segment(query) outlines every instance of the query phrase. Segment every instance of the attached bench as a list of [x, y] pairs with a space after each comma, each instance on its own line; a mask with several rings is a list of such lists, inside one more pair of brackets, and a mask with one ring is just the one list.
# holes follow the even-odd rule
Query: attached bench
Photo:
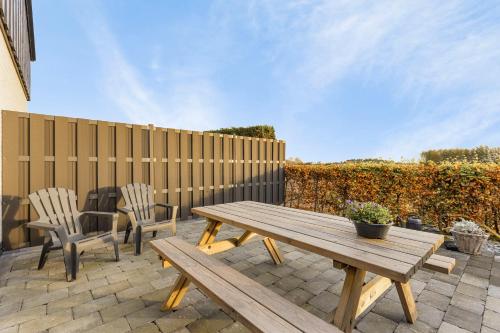
[[456, 260], [453, 258], [448, 257], [435, 254], [434, 254], [430, 256], [430, 257], [423, 265], [423, 267], [432, 270], [446, 274], [450, 274], [451, 270], [452, 271], [456, 264]]
[[280, 296], [246, 276], [205, 253], [194, 246], [176, 237], [151, 241], [151, 246], [161, 257], [181, 272], [170, 294], [163, 305], [162, 310], [170, 310], [178, 305], [187, 291], [190, 282], [195, 283], [205, 294], [216, 302], [227, 312], [254, 332], [313, 332], [317, 333], [332, 332], [340, 333], [340, 330]]

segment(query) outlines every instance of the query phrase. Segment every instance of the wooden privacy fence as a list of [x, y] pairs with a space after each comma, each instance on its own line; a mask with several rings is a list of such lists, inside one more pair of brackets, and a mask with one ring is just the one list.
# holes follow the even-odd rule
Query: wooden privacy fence
[[[79, 210], [113, 211], [124, 204], [118, 187], [133, 182], [144, 182], [155, 187], [155, 201], [164, 203], [168, 202], [179, 206], [179, 218], [188, 219], [192, 207], [246, 200], [251, 200], [269, 203], [282, 203], [284, 199], [284, 175], [285, 145], [283, 141], [226, 135], [148, 126], [35, 114], [2, 111], [3, 160], [2, 207], [3, 246], [6, 250], [41, 244], [41, 235], [25, 227], [26, 222], [36, 219], [37, 215], [29, 203], [28, 194], [38, 189], [48, 187], [65, 187], [76, 190]], [[91, 220], [86, 223], [88, 231], [103, 230], [105, 221]], [[119, 229], [124, 230], [125, 222], [121, 217]]]

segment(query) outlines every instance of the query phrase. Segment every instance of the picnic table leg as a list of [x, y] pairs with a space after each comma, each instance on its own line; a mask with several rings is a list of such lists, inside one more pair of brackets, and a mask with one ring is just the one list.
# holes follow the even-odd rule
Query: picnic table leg
[[207, 218], [207, 226], [201, 236], [198, 242], [198, 245], [204, 245], [212, 243], [215, 239], [216, 236], [222, 225], [222, 222], [217, 221], [210, 219]]
[[345, 268], [346, 276], [339, 302], [334, 315], [333, 324], [345, 332], [351, 332], [352, 330], [357, 311], [366, 272], [366, 271], [353, 267], [349, 266]]
[[416, 307], [411, 289], [410, 282], [403, 283], [399, 282], [395, 282], [396, 287], [399, 297], [401, 303], [407, 320], [410, 323], [415, 323], [417, 316], [417, 312]]
[[180, 275], [177, 280], [175, 284], [165, 301], [161, 308], [161, 311], [168, 311], [179, 305], [186, 293], [189, 287], [190, 282], [188, 278], [183, 275]]
[[270, 238], [266, 237], [262, 240], [267, 249], [275, 264], [279, 264], [283, 263], [284, 260], [282, 255], [274, 240]]

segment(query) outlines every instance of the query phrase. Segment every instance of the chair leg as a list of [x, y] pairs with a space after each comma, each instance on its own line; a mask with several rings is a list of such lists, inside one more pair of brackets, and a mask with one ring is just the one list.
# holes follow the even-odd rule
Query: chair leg
[[79, 271], [79, 263], [80, 255], [77, 250], [76, 244], [72, 243], [74, 244], [71, 244], [71, 273], [72, 279], [76, 280], [78, 269]]
[[135, 254], [136, 256], [141, 254], [142, 233], [142, 229], [141, 226], [137, 226], [135, 232]]
[[153, 231], [153, 237], [156, 237], [157, 235], [157, 231]]
[[41, 270], [44, 266], [45, 265], [48, 254], [53, 243], [50, 237], [45, 237], [44, 242], [41, 253], [38, 266], [38, 270]]
[[130, 223], [128, 223], [126, 229], [124, 240], [125, 245], [128, 241], [129, 236], [132, 228], [131, 227]]
[[71, 282], [72, 280], [72, 258], [71, 249], [68, 250], [70, 251], [66, 250], [63, 251], [65, 268], [66, 270], [66, 277], [68, 282]]
[[116, 260], [118, 263], [119, 259], [119, 255], [118, 240], [115, 239], [113, 242], [114, 244], [114, 248]]

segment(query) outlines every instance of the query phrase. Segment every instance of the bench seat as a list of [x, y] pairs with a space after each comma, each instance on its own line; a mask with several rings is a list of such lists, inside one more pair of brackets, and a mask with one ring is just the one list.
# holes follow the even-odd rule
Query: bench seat
[[453, 258], [448, 257], [436, 254], [432, 254], [427, 260], [422, 267], [432, 270], [446, 274], [448, 274], [452, 271], [456, 264], [456, 260]]
[[[317, 333], [336, 332], [342, 332], [334, 326], [326, 322], [287, 300], [239, 272], [203, 252], [194, 246], [176, 237], [151, 241], [151, 246], [161, 257], [181, 272], [180, 279], [185, 278], [197, 285], [200, 290], [217, 303], [229, 314], [255, 332], [313, 332]], [[187, 285], [174, 286], [171, 295], [182, 289], [187, 289]]]

